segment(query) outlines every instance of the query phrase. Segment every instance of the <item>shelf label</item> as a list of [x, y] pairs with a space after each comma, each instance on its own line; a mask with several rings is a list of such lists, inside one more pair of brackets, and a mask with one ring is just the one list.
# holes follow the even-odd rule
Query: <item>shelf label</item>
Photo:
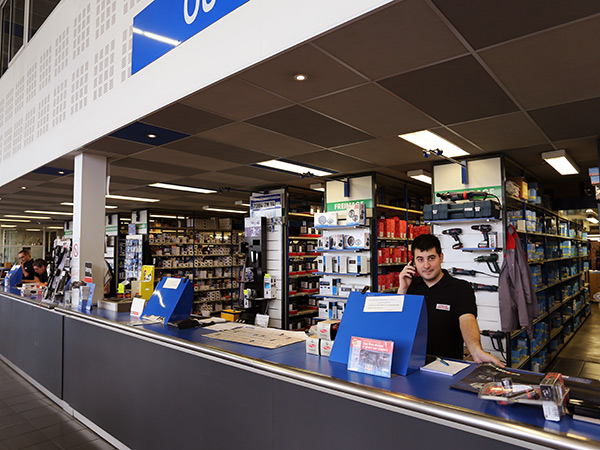
[[402, 312], [404, 303], [404, 295], [392, 295], [388, 296], [370, 296], [366, 297], [364, 305], [363, 312]]

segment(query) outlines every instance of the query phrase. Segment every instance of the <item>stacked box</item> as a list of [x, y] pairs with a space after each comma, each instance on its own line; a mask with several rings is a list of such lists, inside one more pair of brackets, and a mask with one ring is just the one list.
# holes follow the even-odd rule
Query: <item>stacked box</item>
[[532, 281], [535, 289], [536, 289], [540, 288], [543, 284], [543, 279], [541, 267], [542, 266], [536, 265], [532, 266], [531, 267], [532, 277]]
[[386, 219], [377, 219], [377, 235], [379, 238], [383, 238], [387, 237], [386, 234]]
[[512, 342], [511, 355], [511, 362], [517, 366], [523, 359], [527, 357], [528, 352], [527, 343], [527, 338], [525, 332], [521, 332]]

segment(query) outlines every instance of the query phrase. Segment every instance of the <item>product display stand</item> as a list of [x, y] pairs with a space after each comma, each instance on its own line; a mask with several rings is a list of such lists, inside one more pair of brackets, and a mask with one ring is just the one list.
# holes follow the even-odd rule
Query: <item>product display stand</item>
[[186, 278], [175, 278], [163, 277], [150, 298], [141, 317], [148, 319], [152, 316], [157, 316], [161, 318], [165, 324], [170, 321], [177, 321], [189, 318], [192, 310], [194, 300], [192, 282]]
[[[352, 337], [358, 337], [381, 340], [394, 341], [392, 365], [392, 374], [407, 375], [424, 365], [427, 341], [427, 313], [423, 297], [411, 295], [397, 296], [390, 296], [383, 294], [362, 294], [354, 291], [349, 296], [343, 318], [336, 337], [330, 357], [330, 361], [347, 364], [350, 345]], [[403, 298], [403, 306], [402, 311], [388, 312], [364, 312], [365, 304], [369, 298], [383, 299], [387, 297]]]

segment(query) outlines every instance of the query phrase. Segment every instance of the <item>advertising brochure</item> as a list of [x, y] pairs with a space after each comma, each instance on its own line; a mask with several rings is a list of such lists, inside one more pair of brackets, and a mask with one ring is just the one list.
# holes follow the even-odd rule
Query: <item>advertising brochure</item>
[[391, 372], [392, 358], [394, 343], [393, 341], [379, 340], [352, 336], [348, 361], [348, 370], [379, 376], [387, 377], [391, 377]]

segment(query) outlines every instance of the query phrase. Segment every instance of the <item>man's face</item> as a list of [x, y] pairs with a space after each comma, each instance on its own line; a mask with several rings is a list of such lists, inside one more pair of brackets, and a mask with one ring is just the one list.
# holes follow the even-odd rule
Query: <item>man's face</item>
[[422, 251], [416, 248], [414, 254], [415, 266], [419, 275], [427, 282], [437, 282], [442, 275], [441, 266], [443, 259], [443, 253], [439, 256], [434, 247], [428, 250]]
[[18, 256], [21, 263], [25, 263], [25, 262], [29, 261], [30, 257], [30, 256], [24, 253], [19, 253]]
[[46, 267], [42, 266], [42, 267], [37, 266], [33, 266], [34, 270], [36, 274], [42, 274], [46, 271]]

